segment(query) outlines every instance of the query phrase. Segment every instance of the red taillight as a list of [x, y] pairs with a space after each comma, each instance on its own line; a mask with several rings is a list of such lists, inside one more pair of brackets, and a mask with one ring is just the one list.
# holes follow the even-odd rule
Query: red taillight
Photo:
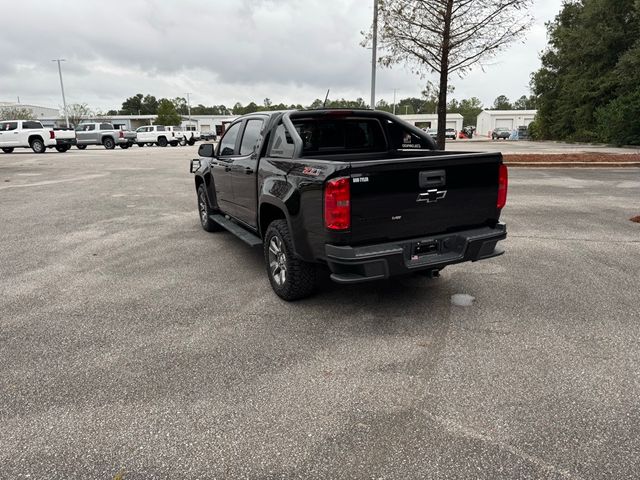
[[506, 165], [501, 164], [499, 168], [498, 190], [497, 205], [497, 209], [501, 209], [506, 205], [508, 185], [508, 170]]
[[55, 139], [55, 133], [52, 129], [50, 132], [50, 139]]
[[124, 138], [124, 131], [120, 130], [119, 133], [119, 138]]
[[324, 215], [326, 228], [332, 230], [346, 230], [350, 228], [350, 222], [351, 218], [350, 211], [350, 177], [341, 177], [328, 181], [325, 186], [324, 201]]

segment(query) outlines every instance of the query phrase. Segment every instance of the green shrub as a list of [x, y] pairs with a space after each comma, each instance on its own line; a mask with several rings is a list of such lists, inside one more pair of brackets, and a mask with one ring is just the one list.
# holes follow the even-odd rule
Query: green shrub
[[598, 136], [601, 141], [618, 145], [640, 145], [640, 88], [638, 88], [633, 93], [617, 98], [606, 105], [596, 110], [595, 114]]
[[530, 123], [528, 127], [528, 133], [531, 140], [541, 140], [543, 139], [540, 131], [539, 123], [536, 118], [535, 120]]

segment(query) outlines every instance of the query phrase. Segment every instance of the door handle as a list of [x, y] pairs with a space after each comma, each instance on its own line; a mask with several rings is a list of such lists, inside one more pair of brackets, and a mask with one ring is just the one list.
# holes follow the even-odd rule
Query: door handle
[[248, 176], [249, 175], [254, 173], [254, 170], [249, 167], [245, 167], [245, 172]]

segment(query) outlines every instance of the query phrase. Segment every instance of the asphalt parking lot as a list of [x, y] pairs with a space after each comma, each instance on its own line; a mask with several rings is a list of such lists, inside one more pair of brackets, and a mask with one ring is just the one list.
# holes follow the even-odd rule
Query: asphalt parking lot
[[[227, 233], [209, 234], [200, 228], [188, 162], [198, 148], [137, 148], [109, 151], [91, 147], [83, 152], [0, 155], [0, 478], [143, 478], [546, 478], [552, 479], [639, 478], [640, 470], [640, 225], [628, 220], [640, 212], [640, 169], [511, 169], [509, 200], [503, 216], [510, 230], [504, 257], [446, 268], [439, 279], [408, 277], [347, 288], [325, 282], [316, 297], [287, 304], [271, 293], [261, 255]], [[476, 297], [472, 307], [452, 306], [451, 296], [460, 293]]]

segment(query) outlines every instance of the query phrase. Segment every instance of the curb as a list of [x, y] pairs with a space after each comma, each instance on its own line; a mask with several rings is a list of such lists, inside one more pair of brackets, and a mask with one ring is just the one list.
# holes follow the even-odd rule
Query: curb
[[512, 167], [540, 167], [547, 168], [551, 167], [564, 168], [572, 167], [577, 168], [587, 168], [591, 167], [596, 168], [616, 168], [621, 167], [640, 168], [640, 162], [516, 162], [504, 161], [505, 165]]

